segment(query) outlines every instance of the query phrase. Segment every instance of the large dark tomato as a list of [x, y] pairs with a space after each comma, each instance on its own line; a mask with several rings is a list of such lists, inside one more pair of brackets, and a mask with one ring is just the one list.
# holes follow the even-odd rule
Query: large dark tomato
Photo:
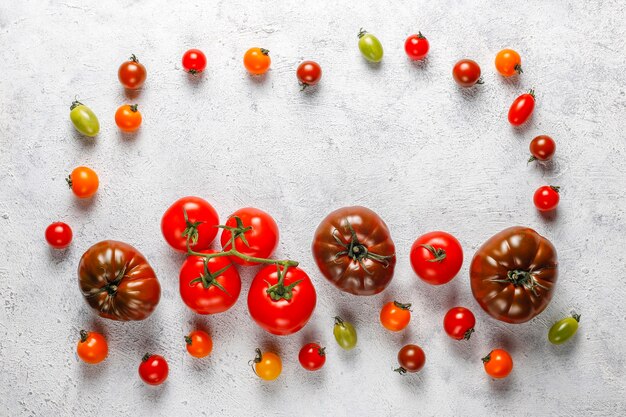
[[109, 240], [96, 243], [84, 253], [80, 260], [78, 268], [78, 278], [80, 290], [88, 303], [102, 317], [121, 321], [142, 320], [148, 317], [155, 309], [160, 299], [160, 285], [153, 270], [141, 253], [131, 246], [123, 242]]
[[509, 122], [514, 126], [519, 126], [526, 122], [531, 116], [534, 110], [535, 104], [535, 99], [534, 90], [530, 90], [529, 92], [521, 95], [515, 99], [511, 106], [509, 110], [508, 117]]
[[198, 250], [208, 249], [217, 234], [219, 221], [218, 215], [216, 211], [208, 202], [201, 198], [193, 196], [189, 196], [181, 198], [175, 202], [167, 209], [162, 218], [161, 225], [162, 234], [169, 245], [175, 249], [181, 251], [186, 252], [186, 248], [187, 236], [189, 235], [191, 249]]
[[531, 319], [543, 311], [550, 302], [557, 279], [558, 272], [557, 255], [554, 246], [546, 239], [530, 228], [516, 226], [508, 228], [490, 238], [478, 249], [471, 263], [470, 274], [472, 292], [479, 304], [488, 314], [497, 319], [509, 323], [522, 323]]
[[[181, 298], [190, 309], [199, 314], [214, 314], [223, 312], [231, 308], [237, 300], [241, 290], [241, 280], [237, 270], [225, 256], [212, 258], [205, 262], [205, 258], [198, 256], [189, 256], [182, 265], [179, 276], [179, 285]], [[200, 253], [215, 253], [215, 250], [205, 250]]]
[[305, 326], [309, 320], [316, 306], [316, 291], [308, 275], [302, 270], [296, 267], [289, 267], [285, 273], [284, 268], [280, 267], [281, 274], [284, 274], [283, 286], [278, 285], [279, 275], [277, 266], [269, 265], [259, 271], [253, 280], [248, 295], [248, 307], [250, 315], [260, 327], [273, 334], [280, 335], [287, 335], [295, 333]]
[[461, 269], [463, 262], [463, 253], [461, 245], [455, 237], [448, 233], [441, 231], [433, 231], [425, 234], [416, 239], [411, 249], [410, 256], [411, 264], [415, 273], [424, 281], [432, 285], [439, 285], [447, 283], [455, 277]]
[[341, 208], [329, 214], [320, 224], [315, 233], [312, 245], [312, 251], [316, 262], [323, 275], [331, 282], [341, 290], [357, 295], [371, 295], [379, 293], [385, 289], [392, 279], [396, 262], [395, 247], [386, 224], [378, 215], [368, 208], [358, 206]]
[[[272, 255], [278, 244], [279, 238], [279, 232], [277, 224], [269, 214], [259, 209], [249, 207], [238, 210], [229, 217], [226, 223], [220, 239], [223, 250], [229, 250], [231, 237], [234, 232], [235, 236], [235, 248], [241, 253], [248, 256], [260, 258], [268, 258]], [[258, 264], [258, 262], [250, 262], [235, 256], [231, 256], [231, 261], [241, 265], [249, 266]]]

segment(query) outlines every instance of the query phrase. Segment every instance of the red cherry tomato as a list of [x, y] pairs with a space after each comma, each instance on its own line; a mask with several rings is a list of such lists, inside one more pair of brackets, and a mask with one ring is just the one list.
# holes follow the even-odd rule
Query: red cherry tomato
[[325, 348], [316, 343], [308, 343], [302, 347], [299, 353], [299, 361], [303, 368], [309, 371], [315, 371], [321, 369], [325, 363], [326, 357]]
[[426, 234], [418, 238], [414, 243], [411, 249], [410, 259], [414, 272], [424, 281], [432, 285], [439, 285], [447, 283], [455, 277], [460, 270], [463, 262], [463, 253], [461, 245], [457, 239], [448, 233], [440, 231], [434, 231]]
[[556, 186], [543, 186], [538, 188], [535, 192], [533, 199], [534, 204], [536, 208], [540, 211], [549, 211], [555, 209], [559, 203], [560, 197], [559, 195], [560, 187]]
[[420, 60], [426, 57], [428, 53], [429, 49], [429, 43], [426, 37], [424, 37], [419, 31], [418, 34], [414, 34], [408, 37], [405, 42], [405, 51], [408, 57], [412, 60]]
[[[204, 258], [199, 256], [188, 256], [181, 268], [179, 276], [179, 287], [182, 300], [190, 309], [199, 314], [214, 314], [223, 312], [229, 309], [237, 302], [241, 289], [241, 280], [237, 270], [227, 257], [215, 257], [208, 260], [205, 267]], [[215, 253], [215, 250], [204, 250], [200, 253]]]
[[532, 162], [534, 160], [545, 161], [551, 160], [554, 154], [556, 149], [556, 145], [554, 140], [550, 137], [546, 135], [539, 135], [532, 140], [529, 145], [531, 156], [528, 162]]
[[394, 370], [402, 375], [406, 374], [407, 372], [411, 373], [415, 373], [420, 371], [423, 367], [425, 363], [425, 354], [423, 350], [418, 346], [413, 344], [408, 344], [401, 348], [398, 354], [398, 360], [400, 367]]
[[392, 301], [385, 304], [381, 310], [380, 317], [381, 324], [387, 329], [391, 331], [399, 331], [404, 329], [409, 324], [411, 317], [411, 309], [410, 311], [411, 304], [403, 304], [396, 301]]
[[482, 358], [485, 372], [492, 377], [498, 379], [507, 377], [513, 369], [513, 362], [512, 358], [508, 352], [502, 349], [494, 349], [486, 356]]
[[140, 364], [138, 369], [140, 377], [146, 384], [153, 385], [159, 385], [164, 382], [167, 378], [169, 370], [167, 362], [162, 356], [158, 355], [145, 354]]
[[[260, 258], [268, 258], [272, 255], [278, 244], [279, 238], [279, 232], [277, 224], [269, 214], [259, 209], [253, 208], [243, 208], [238, 210], [229, 217], [226, 223], [220, 239], [223, 250], [230, 250], [231, 238], [234, 232], [235, 240], [235, 248], [241, 253], [248, 256]], [[259, 263], [247, 261], [235, 256], [231, 256], [231, 261], [238, 264], [247, 266], [256, 265]]]
[[474, 314], [469, 309], [462, 307], [454, 307], [447, 312], [444, 318], [443, 325], [446, 332], [450, 337], [457, 340], [461, 340], [463, 339], [468, 340], [474, 331], [475, 323], [476, 322]]
[[56, 249], [62, 249], [66, 248], [70, 245], [73, 235], [72, 231], [69, 225], [65, 223], [61, 222], [54, 222], [47, 227], [45, 231], [45, 238], [50, 246]]
[[322, 71], [320, 65], [313, 61], [304, 61], [298, 66], [296, 75], [303, 89], [308, 86], [313, 86], [317, 84], [320, 80], [322, 75]]
[[476, 84], [482, 84], [481, 74], [481, 70], [479, 65], [475, 61], [468, 59], [464, 59], [457, 62], [453, 68], [453, 77], [457, 84], [463, 87], [470, 87]]
[[201, 72], [206, 68], [207, 62], [206, 57], [203, 52], [198, 49], [190, 49], [184, 53], [182, 60], [182, 65], [185, 70], [190, 73], [195, 75]]
[[534, 110], [535, 104], [535, 99], [534, 90], [531, 89], [528, 93], [523, 94], [516, 98], [512, 104], [509, 110], [508, 117], [509, 123], [515, 126], [518, 126], [526, 122], [531, 116]]
[[217, 234], [219, 221], [217, 212], [208, 202], [201, 198], [192, 196], [181, 198], [172, 204], [165, 212], [161, 221], [161, 228], [164, 238], [171, 247], [179, 251], [186, 252], [187, 235], [190, 235], [190, 247], [194, 250], [203, 250], [208, 248]]
[[145, 66], [138, 61], [137, 57], [133, 54], [128, 61], [121, 64], [118, 71], [118, 79], [123, 86], [128, 89], [139, 89], [144, 83], [147, 76], [147, 72]]

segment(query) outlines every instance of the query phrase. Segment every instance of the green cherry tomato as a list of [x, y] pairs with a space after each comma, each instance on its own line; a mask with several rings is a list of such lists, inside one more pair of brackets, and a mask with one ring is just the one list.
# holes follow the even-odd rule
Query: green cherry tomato
[[86, 136], [93, 137], [99, 133], [100, 128], [98, 119], [94, 112], [88, 107], [78, 101], [74, 101], [70, 108], [70, 118], [77, 131]]
[[561, 344], [565, 342], [571, 338], [577, 332], [579, 325], [580, 315], [574, 313], [571, 317], [567, 317], [556, 322], [550, 329], [548, 335], [548, 340], [553, 344]]
[[358, 35], [359, 39], [359, 47], [360, 51], [364, 58], [371, 62], [375, 62], [376, 63], [381, 61], [383, 57], [383, 49], [382, 45], [378, 39], [373, 35], [368, 33], [362, 29], [361, 29]]
[[356, 346], [357, 342], [357, 333], [352, 324], [348, 322], [343, 320], [339, 317], [335, 317], [335, 323], [333, 331], [334, 336], [339, 346], [345, 350], [351, 350]]

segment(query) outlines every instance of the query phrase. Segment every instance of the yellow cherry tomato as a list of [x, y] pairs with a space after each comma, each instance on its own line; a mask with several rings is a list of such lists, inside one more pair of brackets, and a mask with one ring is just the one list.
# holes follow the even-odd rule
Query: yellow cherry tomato
[[266, 352], [262, 353], [260, 349], [256, 348], [256, 356], [253, 360], [253, 368], [257, 376], [263, 380], [270, 381], [275, 379], [282, 373], [282, 363], [280, 357], [276, 354], [272, 352]]

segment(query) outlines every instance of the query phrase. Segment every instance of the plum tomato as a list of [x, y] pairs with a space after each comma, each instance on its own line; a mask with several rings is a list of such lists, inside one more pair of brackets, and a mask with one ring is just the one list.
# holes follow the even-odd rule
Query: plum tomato
[[476, 330], [474, 329], [476, 321], [474, 314], [469, 309], [462, 307], [454, 307], [447, 312], [444, 318], [443, 325], [445, 332], [452, 338], [456, 340], [469, 340], [472, 334]]
[[532, 88], [529, 92], [521, 95], [515, 99], [510, 108], [508, 114], [508, 119], [511, 125], [515, 126], [519, 126], [523, 124], [530, 119], [534, 110], [535, 104], [535, 94]]
[[70, 107], [70, 118], [76, 130], [82, 134], [89, 137], [94, 137], [99, 133], [100, 127], [98, 118], [92, 110], [77, 100], [75, 100]]
[[359, 42], [358, 43], [359, 49], [363, 57], [370, 62], [377, 63], [381, 61], [384, 53], [382, 45], [378, 38], [373, 35], [362, 29], [358, 33]]
[[572, 316], [562, 319], [556, 322], [550, 329], [548, 335], [548, 339], [551, 343], [556, 345], [561, 344], [567, 341], [572, 338], [577, 331], [579, 326], [580, 318], [579, 314], [574, 313]]
[[420, 236], [414, 243], [411, 249], [410, 258], [411, 264], [415, 273], [423, 280], [429, 284], [434, 285], [441, 285], [450, 281], [457, 275], [461, 268], [463, 263], [463, 253], [461, 245], [455, 237], [448, 233], [441, 231], [435, 231]]
[[337, 316], [334, 318], [335, 322], [333, 332], [335, 339], [341, 348], [345, 350], [351, 350], [356, 346], [357, 342], [357, 334], [355, 329], [351, 323], [340, 318]]
[[63, 249], [67, 248], [70, 244], [72, 240], [73, 235], [71, 227], [65, 223], [61, 222], [54, 222], [47, 227], [45, 231], [45, 238], [50, 246], [56, 249]]

